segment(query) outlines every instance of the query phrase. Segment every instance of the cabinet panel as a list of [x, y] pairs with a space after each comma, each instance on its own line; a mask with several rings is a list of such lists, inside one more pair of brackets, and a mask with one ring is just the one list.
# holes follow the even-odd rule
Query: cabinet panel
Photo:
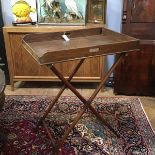
[[153, 45], [141, 45], [141, 52], [135, 52], [128, 54], [125, 58], [117, 68], [115, 72], [115, 84], [114, 89], [115, 93], [119, 94], [134, 95], [155, 95], [155, 46]]
[[155, 33], [154, 29], [155, 25], [155, 1], [153, 0], [124, 0], [122, 21], [123, 25], [122, 28], [122, 32], [129, 35], [133, 36], [140, 39], [154, 40], [155, 38]]
[[[22, 38], [24, 35], [25, 34], [14, 33], [10, 33], [9, 38], [10, 36], [10, 42], [12, 53], [12, 64], [14, 68], [14, 73], [12, 73], [16, 76], [37, 76], [35, 75], [42, 76], [39, 73], [42, 67], [43, 68], [45, 67], [40, 66], [27, 51], [23, 48], [22, 43]], [[44, 71], [44, 75], [48, 75], [47, 69], [45, 73]], [[50, 73], [49, 75], [51, 75]]]
[[132, 0], [131, 9], [131, 22], [155, 22], [155, 7], [154, 0]]

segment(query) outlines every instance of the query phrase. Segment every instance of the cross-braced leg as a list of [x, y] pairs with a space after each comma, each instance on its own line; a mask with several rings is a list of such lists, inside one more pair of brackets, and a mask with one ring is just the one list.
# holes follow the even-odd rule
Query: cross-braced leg
[[[47, 109], [43, 115], [40, 119], [38, 123], [38, 126], [42, 124], [43, 120], [45, 120], [45, 118], [46, 118], [48, 114], [51, 110], [60, 97], [64, 90], [65, 90], [66, 86], [67, 85], [63, 85], [62, 87], [55, 98], [54, 99], [50, 104]], [[73, 70], [71, 74], [68, 79], [68, 81], [69, 83], [74, 76], [80, 67], [83, 63], [85, 59], [81, 59]]]
[[71, 131], [74, 127], [85, 112], [88, 107], [96, 117], [104, 124], [118, 137], [120, 137], [120, 135], [105, 121], [91, 105], [92, 102], [102, 87], [105, 83], [108, 77], [109, 77], [116, 67], [120, 62], [122, 59], [124, 55], [125, 54], [121, 54], [117, 61], [114, 64], [103, 79], [102, 80], [100, 84], [89, 99], [87, 102], [78, 91], [63, 77], [61, 73], [59, 73], [57, 69], [56, 69], [52, 64], [51, 69], [64, 83], [79, 99], [83, 102], [85, 106], [80, 112], [74, 120], [72, 124], [70, 126], [66, 131], [64, 135], [59, 144], [60, 147], [64, 142], [68, 136]]

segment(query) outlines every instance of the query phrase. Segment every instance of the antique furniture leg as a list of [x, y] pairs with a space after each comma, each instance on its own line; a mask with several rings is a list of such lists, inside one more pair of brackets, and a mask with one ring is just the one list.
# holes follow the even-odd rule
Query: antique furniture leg
[[14, 91], [14, 80], [11, 80], [11, 91]]
[[[41, 125], [44, 120], [47, 116], [48, 114], [51, 110], [55, 104], [58, 100], [61, 95], [65, 89], [66, 87], [64, 84], [63, 86], [60, 90], [57, 95], [52, 102], [52, 104], [51, 102], [44, 114], [41, 118], [38, 123], [38, 125]], [[71, 74], [68, 79], [68, 82], [71, 81], [71, 80], [78, 70], [83, 63], [85, 59], [81, 59]]]
[[[38, 126], [41, 125], [44, 120], [47, 116], [48, 114], [51, 110], [55, 104], [58, 100], [61, 95], [65, 89], [66, 87], [64, 84], [63, 86], [60, 90], [57, 95], [54, 99], [50, 104], [45, 112], [41, 118], [38, 123]], [[86, 59], [81, 59], [75, 68], [72, 72], [68, 79], [68, 81], [72, 81], [71, 80], [78, 70], [84, 61]]]
[[77, 116], [74, 120], [72, 124], [70, 126], [66, 131], [63, 137], [59, 142], [58, 147], [59, 148], [61, 147], [71, 131], [74, 127], [85, 112], [88, 107], [96, 117], [105, 125], [119, 138], [121, 136], [105, 121], [91, 105], [92, 102], [102, 87], [105, 83], [107, 79], [111, 74], [120, 62], [124, 56], [126, 54], [121, 54], [117, 61], [114, 64], [102, 80], [100, 84], [89, 99], [87, 102], [72, 85], [61, 75], [54, 66], [54, 65], [51, 66], [51, 70], [58, 76], [71, 91], [84, 103], [85, 107], [79, 112]]
[[[45, 128], [47, 132], [47, 134], [48, 134], [53, 146], [54, 146], [55, 143], [53, 139], [53, 135], [50, 134], [52, 133], [50, 133], [46, 124], [44, 121], [44, 120], [47, 116], [48, 114], [51, 110], [55, 104], [56, 103], [63, 92], [65, 90], [66, 86], [64, 85], [59, 92], [53, 101], [52, 101], [43, 115], [40, 119], [36, 128], [37, 130], [38, 128], [42, 123]], [[68, 79], [68, 81], [72, 81], [71, 80], [78, 70], [83, 63], [85, 59], [81, 59], [78, 64], [77, 64], [75, 68], [72, 72]]]

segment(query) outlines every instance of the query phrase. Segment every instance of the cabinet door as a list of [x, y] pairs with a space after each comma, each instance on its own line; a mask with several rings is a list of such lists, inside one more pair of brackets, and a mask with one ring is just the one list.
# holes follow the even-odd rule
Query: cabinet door
[[124, 5], [122, 21], [123, 21], [122, 32], [124, 33], [140, 39], [155, 40], [155, 33], [154, 29], [155, 25], [155, 0], [124, 0]]
[[137, 23], [150, 22], [155, 22], [155, 0], [132, 0], [131, 9], [131, 22]]

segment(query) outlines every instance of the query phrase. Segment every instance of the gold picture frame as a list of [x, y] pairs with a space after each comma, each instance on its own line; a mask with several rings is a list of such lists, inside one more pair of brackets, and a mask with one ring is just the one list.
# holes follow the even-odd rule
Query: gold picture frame
[[106, 0], [88, 0], [88, 23], [104, 23], [105, 25], [105, 20], [106, 4]]

